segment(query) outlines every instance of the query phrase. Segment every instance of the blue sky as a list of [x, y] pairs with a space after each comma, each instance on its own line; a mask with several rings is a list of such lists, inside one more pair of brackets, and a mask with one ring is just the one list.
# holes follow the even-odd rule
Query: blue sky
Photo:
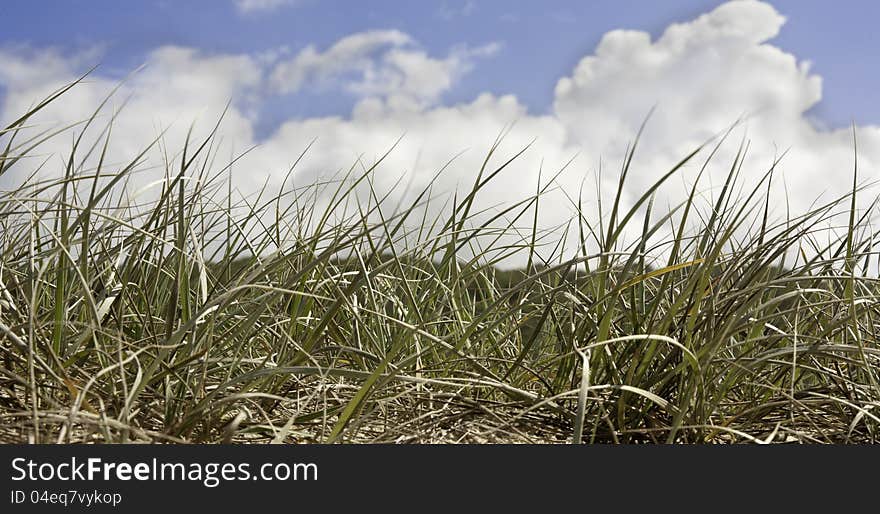
[[[305, 148], [313, 145], [294, 176], [301, 183], [374, 161], [403, 137], [376, 174], [374, 187], [393, 189], [400, 180], [412, 187], [389, 198], [428, 186], [438, 169], [456, 157], [433, 186], [433, 193], [446, 196], [471, 183], [488, 149], [499, 133], [506, 132], [499, 158], [532, 143], [531, 148], [486, 189], [481, 208], [491, 209], [533, 194], [537, 182], [574, 159], [556, 178], [551, 199], [542, 210], [540, 225], [555, 228], [572, 217], [571, 193], [588, 183], [597, 195], [614, 193], [618, 185], [613, 173], [597, 174], [601, 162], [616, 168], [648, 112], [654, 109], [621, 201], [634, 201], [680, 158], [741, 119], [728, 143], [719, 150], [703, 177], [707, 197], [726, 175], [740, 140], [750, 142], [743, 182], [758, 181], [775, 158], [786, 151], [770, 192], [777, 209], [805, 210], [818, 199], [847, 192], [853, 161], [853, 128], [858, 141], [860, 179], [880, 182], [880, 71], [873, 65], [880, 42], [874, 23], [880, 18], [880, 3], [795, 0], [704, 0], [549, 2], [471, 0], [343, 2], [305, 0], [93, 1], [7, 1], [0, 3], [0, 119], [12, 119], [50, 92], [97, 64], [101, 65], [86, 81], [32, 120], [37, 126], [85, 120], [120, 79], [143, 63], [145, 67], [124, 82], [108, 110], [129, 99], [114, 125], [110, 158], [124, 163], [163, 129], [168, 148], [180, 148], [191, 123], [196, 122], [195, 137], [205, 133], [231, 100], [215, 149], [222, 160], [256, 145], [233, 169], [233, 185], [244, 194], [255, 194], [265, 182], [281, 188], [290, 166]], [[680, 202], [696, 172], [688, 168], [658, 192], [657, 205]], [[148, 155], [143, 183], [154, 183], [165, 155]], [[42, 150], [62, 156], [69, 150], [69, 141], [56, 138]], [[5, 173], [0, 186], [17, 179], [15, 173]]]
[[[534, 114], [549, 110], [556, 80], [593, 49], [606, 31], [619, 28], [644, 30], [656, 37], [672, 22], [685, 21], [722, 3], [717, 0], [610, 0], [533, 2], [488, 0], [396, 1], [343, 1], [301, 0], [274, 8], [242, 13], [233, 0], [156, 0], [134, 1], [6, 0], [0, 4], [0, 16], [4, 21], [0, 44], [79, 49], [101, 45], [103, 52], [99, 60], [104, 74], [120, 76], [143, 63], [152, 49], [164, 45], [179, 45], [219, 53], [261, 52], [287, 45], [294, 53], [310, 43], [323, 48], [346, 35], [372, 29], [397, 29], [409, 34], [431, 53], [441, 54], [462, 43], [477, 46], [494, 40], [503, 43], [503, 50], [480, 63], [478, 72], [468, 74], [441, 99], [446, 104], [469, 100], [486, 90], [497, 94], [514, 93]], [[830, 126], [880, 122], [880, 70], [871, 65], [880, 46], [880, 35], [875, 26], [880, 16], [880, 3], [870, 1], [770, 0], [788, 20], [780, 35], [772, 40], [775, 45], [813, 63], [813, 71], [823, 77], [823, 99], [810, 113]], [[355, 99], [330, 91], [318, 95], [300, 94], [273, 101], [260, 122], [268, 128], [285, 118], [348, 113]]]

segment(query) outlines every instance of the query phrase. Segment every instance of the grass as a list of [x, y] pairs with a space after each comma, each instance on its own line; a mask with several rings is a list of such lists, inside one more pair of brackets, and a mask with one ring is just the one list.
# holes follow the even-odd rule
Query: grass
[[[112, 141], [112, 119], [88, 145], [82, 135], [95, 126], [104, 105], [88, 121], [53, 131], [36, 132], [29, 123], [48, 102], [64, 102], [65, 87], [0, 132], [0, 175], [21, 168], [48, 171], [51, 162], [32, 158], [52, 136], [74, 135], [64, 169], [30, 177], [14, 189], [0, 191], [0, 433], [6, 442], [497, 442], [876, 443], [880, 429], [879, 347], [876, 321], [880, 316], [870, 212], [857, 209], [857, 167], [852, 193], [776, 223], [768, 214], [771, 167], [758, 184], [741, 184], [742, 148], [708, 210], [699, 204], [697, 182], [685, 202], [664, 212], [653, 208], [653, 192], [685, 165], [705, 166], [721, 141], [694, 150], [628, 208], [621, 199], [635, 144], [623, 164], [618, 193], [594, 213], [579, 209], [565, 229], [579, 241], [577, 250], [554, 245], [550, 234], [538, 228], [537, 213], [552, 176], [541, 182], [534, 196], [496, 212], [477, 212], [475, 201], [483, 187], [520, 154], [498, 160], [496, 143], [468, 191], [439, 206], [428, 186], [407, 205], [393, 205], [371, 185], [375, 167], [354, 167], [338, 179], [294, 188], [289, 174], [280, 190], [242, 199], [230, 188], [229, 167], [214, 166], [216, 137], [182, 141], [179, 155], [165, 153], [164, 174], [152, 198], [132, 202], [122, 192], [149, 150], [165, 149], [163, 138], [145, 142], [144, 153], [122, 165], [108, 165], [105, 158]], [[497, 265], [512, 255], [528, 257], [522, 270], [502, 270]]]

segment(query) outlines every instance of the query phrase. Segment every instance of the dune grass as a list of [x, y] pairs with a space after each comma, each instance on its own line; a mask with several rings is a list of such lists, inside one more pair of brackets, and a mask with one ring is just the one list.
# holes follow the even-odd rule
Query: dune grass
[[[620, 193], [596, 212], [581, 210], [567, 227], [580, 246], [535, 252], [550, 236], [538, 229], [537, 214], [545, 187], [502, 212], [477, 212], [474, 199], [519, 154], [499, 159], [493, 146], [471, 189], [434, 212], [430, 186], [406, 206], [392, 205], [371, 186], [374, 167], [354, 167], [337, 180], [271, 191], [243, 199], [230, 188], [229, 166], [215, 166], [214, 137], [180, 142], [181, 153], [167, 156], [162, 179], [149, 199], [131, 203], [121, 190], [163, 140], [145, 141], [143, 153], [122, 166], [104, 162], [112, 140], [112, 121], [87, 145], [81, 135], [93, 128], [100, 115], [73, 126], [38, 133], [28, 123], [49, 102], [64, 102], [65, 87], [0, 132], [0, 175], [25, 167], [42, 170], [14, 189], [0, 191], [0, 437], [7, 442], [503, 442], [850, 443], [876, 442], [880, 428], [880, 352], [874, 320], [880, 318], [870, 212], [857, 210], [856, 173], [852, 193], [778, 223], [769, 218], [766, 191], [774, 170], [739, 196], [740, 151], [710, 209], [697, 208], [697, 183], [684, 203], [664, 212], [653, 207], [653, 192], [681, 166], [708, 163], [714, 147], [697, 148], [630, 206], [624, 207]], [[64, 170], [45, 173], [58, 161], [27, 158], [60, 133], [74, 139]], [[525, 268], [503, 271], [496, 265], [510, 255], [528, 256]], [[621, 168], [621, 192], [635, 152], [634, 144]], [[829, 237], [828, 223], [843, 227]]]

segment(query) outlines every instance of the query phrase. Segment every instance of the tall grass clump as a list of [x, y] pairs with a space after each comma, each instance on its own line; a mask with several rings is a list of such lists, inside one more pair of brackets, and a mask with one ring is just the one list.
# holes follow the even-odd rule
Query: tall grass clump
[[[0, 178], [11, 171], [34, 171], [20, 186], [0, 191], [0, 429], [4, 441], [67, 442], [712, 442], [875, 442], [880, 434], [879, 344], [875, 321], [880, 315], [870, 212], [857, 208], [857, 168], [851, 193], [776, 223], [768, 214], [772, 166], [757, 184], [741, 184], [742, 150], [707, 210], [697, 204], [697, 183], [685, 201], [663, 212], [653, 207], [654, 192], [685, 165], [706, 166], [714, 147], [697, 148], [626, 208], [621, 197], [636, 145], [629, 151], [620, 174], [618, 194], [595, 213], [579, 210], [567, 228], [579, 249], [534, 250], [550, 236], [538, 228], [537, 214], [545, 188], [500, 212], [478, 212], [474, 199], [518, 154], [493, 167], [494, 146], [470, 188], [439, 208], [428, 186], [405, 205], [391, 205], [371, 184], [375, 167], [354, 167], [336, 180], [294, 187], [288, 179], [277, 192], [264, 187], [257, 196], [237, 197], [230, 185], [228, 167], [215, 166], [215, 131], [202, 141], [188, 137], [178, 154], [169, 154], [150, 194], [130, 197], [125, 185], [142, 170], [144, 155], [165, 146], [160, 136], [128, 163], [108, 164], [112, 120], [93, 138], [82, 137], [101, 117], [41, 133], [30, 120], [50, 102], [64, 102], [65, 87], [0, 132]], [[72, 135], [71, 149], [60, 172], [56, 160], [33, 159], [49, 138]], [[521, 269], [501, 269], [497, 264], [512, 255], [528, 257]]]

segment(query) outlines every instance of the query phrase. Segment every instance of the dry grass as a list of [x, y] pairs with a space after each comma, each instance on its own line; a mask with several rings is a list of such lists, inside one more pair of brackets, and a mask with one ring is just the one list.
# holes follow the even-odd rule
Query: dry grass
[[[423, 217], [432, 199], [427, 188], [409, 207], [389, 207], [370, 186], [373, 169], [354, 171], [335, 181], [234, 201], [224, 169], [211, 169], [213, 135], [204, 141], [185, 141], [180, 156], [168, 159], [160, 193], [144, 205], [127, 205], [118, 193], [141, 160], [109, 168], [98, 158], [110, 137], [88, 147], [77, 137], [65, 168], [52, 179], [32, 179], [0, 194], [0, 433], [3, 442], [559, 442], [875, 442], [880, 428], [878, 372], [878, 278], [868, 265], [876, 238], [852, 194], [775, 225], [767, 221], [764, 194], [772, 169], [743, 196], [733, 196], [743, 155], [739, 155], [708, 216], [699, 220], [694, 193], [672, 212], [655, 212], [650, 199], [660, 182], [624, 211], [619, 197], [607, 199], [610, 212], [575, 215], [569, 228], [580, 235], [581, 251], [539, 256], [534, 249], [545, 236], [535, 225], [524, 236], [513, 224], [532, 219], [542, 193], [510, 207], [489, 226], [473, 209], [474, 199], [503, 166], [476, 170], [473, 188], [431, 220]], [[23, 165], [50, 133], [25, 141], [26, 125], [43, 103], [0, 133], [0, 175]], [[530, 266], [516, 272], [500, 272], [494, 264], [503, 256], [527, 253]], [[674, 230], [658, 263], [651, 236], [670, 224]], [[683, 165], [709, 153], [700, 148], [682, 160]], [[97, 117], [67, 131], [82, 135]], [[320, 210], [312, 201], [319, 194], [331, 202]], [[825, 228], [830, 221], [843, 229], [831, 236]], [[620, 180], [622, 189], [633, 154], [629, 155]], [[88, 152], [97, 167], [80, 165]], [[63, 90], [47, 101], [64, 102]], [[623, 231], [639, 235], [624, 243]]]

